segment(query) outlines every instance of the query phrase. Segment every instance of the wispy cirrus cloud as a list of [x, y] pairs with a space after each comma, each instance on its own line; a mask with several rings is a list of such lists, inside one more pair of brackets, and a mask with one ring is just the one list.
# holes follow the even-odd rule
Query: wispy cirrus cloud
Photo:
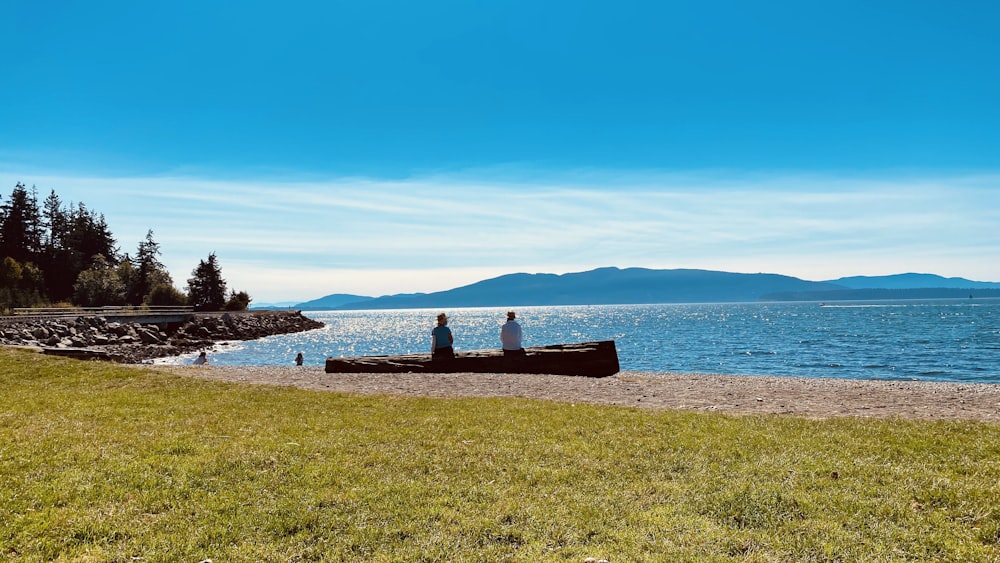
[[1000, 216], [1000, 175], [876, 176], [869, 177], [782, 173], [684, 173], [574, 171], [531, 178], [479, 177], [469, 173], [387, 181], [369, 178], [340, 178], [318, 181], [225, 180], [183, 177], [23, 177], [0, 171], [0, 180], [12, 187], [16, 181], [37, 185], [41, 199], [52, 189], [66, 202], [81, 202], [104, 214], [124, 251], [131, 251], [151, 228], [179, 287], [209, 251], [217, 254], [231, 285], [258, 295], [258, 301], [309, 299], [333, 292], [377, 294], [448, 289], [494, 275], [519, 271], [563, 273], [607, 265], [776, 272], [811, 279], [921, 271], [1000, 281], [1000, 236], [994, 232]]

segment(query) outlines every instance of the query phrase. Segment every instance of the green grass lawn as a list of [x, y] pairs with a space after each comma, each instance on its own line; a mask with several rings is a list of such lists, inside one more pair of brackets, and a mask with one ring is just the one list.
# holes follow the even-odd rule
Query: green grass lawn
[[588, 556], [612, 561], [999, 561], [1000, 552], [1000, 424], [844, 419], [818, 421], [778, 416], [731, 416], [512, 399], [435, 399], [356, 396], [282, 388], [215, 383], [103, 363], [75, 361], [4, 348], [0, 353], [0, 560], [15, 561], [531, 561], [584, 561]]

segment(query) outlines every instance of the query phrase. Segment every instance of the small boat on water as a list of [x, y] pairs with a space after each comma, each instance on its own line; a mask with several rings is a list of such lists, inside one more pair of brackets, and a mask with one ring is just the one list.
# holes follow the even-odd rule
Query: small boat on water
[[501, 350], [485, 350], [458, 352], [453, 359], [431, 359], [430, 354], [416, 354], [339, 358], [327, 357], [325, 367], [325, 373], [402, 373], [406, 372], [451, 373], [455, 372], [546, 374], [594, 377], [614, 376], [620, 369], [614, 340], [570, 344], [560, 344], [525, 348], [524, 356], [504, 356]]

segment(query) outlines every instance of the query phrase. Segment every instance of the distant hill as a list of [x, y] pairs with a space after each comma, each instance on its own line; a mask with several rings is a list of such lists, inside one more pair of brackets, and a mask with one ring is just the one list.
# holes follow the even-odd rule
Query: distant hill
[[957, 277], [947, 278], [932, 274], [908, 273], [884, 276], [859, 276], [842, 278], [827, 282], [845, 288], [831, 291], [813, 291], [779, 292], [763, 295], [761, 300], [778, 301], [815, 301], [933, 299], [993, 298], [1000, 297], [1000, 283], [974, 281]]
[[958, 299], [981, 298], [1000, 298], [1000, 289], [954, 288], [901, 288], [897, 289], [883, 288], [868, 288], [866, 289], [855, 289], [824, 291], [788, 292], [779, 292], [763, 295], [761, 301], [859, 301], [882, 300], [924, 299]]
[[693, 269], [660, 270], [640, 268], [608, 268], [559, 275], [518, 273], [505, 275], [445, 291], [430, 293], [401, 294], [374, 298], [347, 294], [333, 294], [315, 300], [294, 304], [295, 308], [306, 310], [348, 310], [566, 305], [747, 302], [762, 301], [813, 301], [940, 298], [1000, 297], [1000, 283], [971, 281], [963, 278], [945, 278], [937, 275], [909, 273], [886, 276], [858, 276], [818, 282], [782, 275], [765, 273], [749, 274]]
[[884, 276], [862, 276], [846, 277], [827, 282], [851, 289], [921, 289], [936, 288], [981, 289], [1000, 289], [1000, 283], [992, 282], [979, 282], [957, 277], [947, 278], [938, 275], [918, 273], [906, 273]]
[[317, 299], [295, 304], [294, 308], [302, 310], [328, 310], [335, 309], [349, 303], [361, 303], [372, 300], [372, 297], [347, 294], [332, 294]]
[[575, 305], [757, 301], [762, 295], [778, 292], [800, 292], [845, 289], [832, 283], [807, 281], [777, 274], [744, 274], [692, 269], [658, 270], [639, 268], [602, 268], [591, 271], [558, 275], [517, 273], [501, 276], [450, 290], [426, 294], [386, 296], [353, 303], [346, 303], [334, 308], [353, 309], [439, 308], [542, 305]]
[[293, 308], [298, 303], [294, 301], [283, 301], [285, 302], [262, 303], [251, 303], [250, 309], [257, 310], [265, 310], [286, 309]]

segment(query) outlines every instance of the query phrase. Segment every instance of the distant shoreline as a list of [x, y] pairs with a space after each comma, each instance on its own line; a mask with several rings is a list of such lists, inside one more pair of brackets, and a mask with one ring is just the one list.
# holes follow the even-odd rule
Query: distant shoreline
[[971, 281], [961, 278], [946, 278], [933, 274], [912, 273], [870, 277], [863, 276], [816, 282], [778, 274], [757, 273], [753, 274], [695, 269], [659, 269], [603, 267], [588, 271], [563, 274], [508, 274], [452, 289], [430, 293], [405, 293], [375, 297], [338, 293], [299, 303], [293, 307], [303, 310], [372, 310], [473, 307], [605, 305], [647, 304], [742, 303], [780, 301], [827, 301], [834, 300], [967, 298], [971, 295], [982, 298], [1000, 298], [1000, 283]]
[[[603, 306], [666, 305], [738, 304], [743, 303], [753, 304], [794, 303], [815, 303], [822, 304], [830, 302], [835, 303], [895, 301], [942, 301], [973, 302], [981, 300], [1000, 300], [1000, 290], [977, 290], [972, 292], [960, 291], [958, 296], [946, 296], [940, 297], [920, 295], [909, 297], [852, 297], [848, 296], [824, 298], [791, 297], [770, 299], [762, 298], [753, 301], [683, 302], [655, 302], [615, 303], [541, 304], [519, 303], [515, 307], [580, 307]], [[362, 307], [348, 308], [340, 307], [316, 308], [300, 307], [290, 308], [268, 307], [252, 308], [251, 311], [281, 311], [322, 312], [371, 311], [384, 309]], [[512, 304], [463, 306], [441, 306], [440, 309], [464, 308], [509, 308]], [[399, 307], [398, 310], [409, 310], [435, 308], [421, 306], [419, 307]], [[904, 291], [902, 290], [887, 290], [891, 291]], [[917, 292], [924, 290], [913, 290]]]

